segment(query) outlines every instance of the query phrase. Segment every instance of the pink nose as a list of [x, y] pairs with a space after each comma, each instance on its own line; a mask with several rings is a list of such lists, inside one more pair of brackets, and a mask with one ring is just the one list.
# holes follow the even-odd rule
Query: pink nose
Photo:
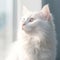
[[24, 31], [24, 25], [26, 24], [22, 24], [22, 28]]
[[21, 24], [24, 26], [26, 24]]

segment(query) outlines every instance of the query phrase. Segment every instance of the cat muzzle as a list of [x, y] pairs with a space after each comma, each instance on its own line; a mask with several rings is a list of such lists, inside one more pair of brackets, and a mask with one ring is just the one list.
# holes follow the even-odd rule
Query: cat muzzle
[[22, 24], [22, 30], [24, 30], [24, 25], [26, 24]]

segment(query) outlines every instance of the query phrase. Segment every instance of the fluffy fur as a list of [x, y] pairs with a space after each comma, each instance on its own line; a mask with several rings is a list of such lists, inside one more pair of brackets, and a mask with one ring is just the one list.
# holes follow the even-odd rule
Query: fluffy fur
[[26, 18], [26, 16], [24, 20], [23, 18], [19, 24], [18, 30], [19, 32], [18, 33], [18, 37], [17, 41], [13, 44], [13, 47], [12, 47], [8, 56], [6, 60], [55, 60], [56, 56], [56, 47], [57, 43], [56, 39], [55, 28], [53, 21], [53, 19], [49, 9], [48, 5], [46, 5], [40, 10], [42, 11], [32, 14]]

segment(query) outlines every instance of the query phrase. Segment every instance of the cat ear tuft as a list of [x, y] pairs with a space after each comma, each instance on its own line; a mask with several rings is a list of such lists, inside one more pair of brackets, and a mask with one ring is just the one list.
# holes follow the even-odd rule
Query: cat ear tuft
[[42, 12], [44, 17], [48, 20], [50, 19], [50, 12], [49, 5], [48, 4], [44, 6], [41, 11]]

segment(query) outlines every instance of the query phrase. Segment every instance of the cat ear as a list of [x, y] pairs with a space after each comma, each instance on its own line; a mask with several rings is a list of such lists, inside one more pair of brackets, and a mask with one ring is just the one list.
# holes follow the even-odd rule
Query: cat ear
[[50, 12], [49, 5], [48, 4], [44, 6], [41, 11], [43, 16], [45, 17], [45, 19], [49, 20], [50, 18]]

